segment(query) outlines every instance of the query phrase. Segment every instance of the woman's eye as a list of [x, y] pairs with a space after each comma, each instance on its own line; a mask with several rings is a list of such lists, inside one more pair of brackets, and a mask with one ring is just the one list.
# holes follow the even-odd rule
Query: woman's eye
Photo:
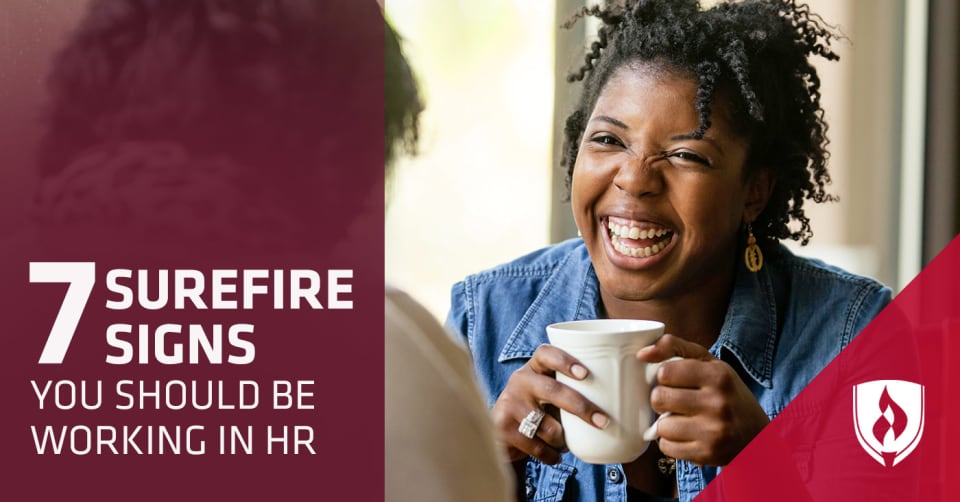
[[622, 146], [622, 144], [616, 137], [608, 135], [595, 136], [591, 141], [602, 145], [611, 146]]
[[709, 166], [709, 162], [704, 158], [698, 155], [688, 151], [680, 151], [669, 154], [669, 156], [685, 161], [693, 162]]

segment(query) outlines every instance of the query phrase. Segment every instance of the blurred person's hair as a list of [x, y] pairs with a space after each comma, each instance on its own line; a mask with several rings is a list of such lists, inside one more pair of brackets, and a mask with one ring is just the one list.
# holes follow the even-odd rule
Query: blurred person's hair
[[400, 148], [412, 151], [416, 144], [417, 118], [421, 107], [413, 76], [401, 52], [397, 37], [376, 2], [361, 0], [92, 0], [86, 13], [52, 62], [45, 130], [37, 156], [41, 182], [36, 205], [39, 220], [50, 222], [96, 221], [145, 226], [144, 221], [184, 229], [190, 221], [209, 221], [201, 230], [265, 238], [288, 226], [286, 234], [337, 243], [364, 213], [382, 214], [383, 161]]
[[419, 116], [423, 108], [414, 74], [402, 51], [400, 38], [396, 32], [389, 24], [385, 22], [385, 48], [384, 52], [385, 74], [384, 130], [385, 134], [385, 159], [388, 171], [393, 161], [401, 154], [415, 154], [419, 135]]
[[325, 136], [338, 122], [354, 120], [358, 109], [380, 106], [370, 100], [370, 89], [381, 87], [385, 68], [375, 55], [384, 50], [398, 50], [395, 44], [383, 44], [381, 28], [368, 20], [383, 19], [376, 2], [349, 0], [206, 0], [184, 1], [150, 0], [93, 0], [87, 14], [55, 59], [49, 81], [50, 103], [39, 162], [41, 176], [53, 176], [86, 149], [107, 143], [130, 141], [173, 141], [197, 155], [229, 153], [252, 167], [275, 170], [278, 177], [297, 179], [322, 164], [331, 139]]

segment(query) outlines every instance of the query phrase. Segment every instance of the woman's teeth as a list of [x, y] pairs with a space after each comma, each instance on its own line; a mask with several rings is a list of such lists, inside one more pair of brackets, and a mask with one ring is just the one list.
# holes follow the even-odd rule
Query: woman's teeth
[[[654, 228], [642, 229], [635, 227], [608, 222], [608, 227], [613, 247], [619, 254], [632, 257], [649, 257], [657, 254], [667, 247], [673, 235], [670, 230], [661, 228]], [[640, 246], [639, 243], [629, 243], [635, 245], [628, 245], [624, 239], [636, 240], [659, 239], [655, 242], [646, 246]]]
[[641, 230], [637, 227], [632, 227], [625, 225], [620, 225], [613, 223], [609, 223], [607, 227], [611, 230], [611, 235], [615, 235], [623, 238], [638, 239], [644, 239], [658, 237], [671, 233], [666, 229], [653, 229], [655, 228]]

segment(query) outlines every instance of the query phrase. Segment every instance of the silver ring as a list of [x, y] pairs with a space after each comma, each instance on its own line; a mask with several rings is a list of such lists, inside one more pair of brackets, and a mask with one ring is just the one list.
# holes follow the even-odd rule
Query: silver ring
[[518, 430], [521, 434], [529, 439], [533, 439], [536, 434], [545, 415], [544, 410], [537, 408], [539, 409], [532, 410], [519, 424]]

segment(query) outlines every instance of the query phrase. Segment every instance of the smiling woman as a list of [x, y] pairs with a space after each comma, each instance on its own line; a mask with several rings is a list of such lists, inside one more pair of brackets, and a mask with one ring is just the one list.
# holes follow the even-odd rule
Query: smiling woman
[[[691, 135], [698, 128], [698, 116], [690, 105], [696, 100], [697, 86], [695, 80], [665, 71], [652, 64], [632, 63], [614, 73], [600, 96], [586, 125], [573, 174], [571, 200], [575, 220], [593, 260], [607, 314], [613, 317], [643, 317], [642, 300], [669, 299], [686, 320], [694, 321], [685, 305], [720, 305], [726, 300], [732, 275], [737, 232], [742, 220], [754, 221], [769, 196], [769, 176], [761, 170], [746, 178], [743, 167], [747, 154], [748, 142], [737, 134], [722, 113], [713, 118], [709, 134]], [[705, 333], [699, 326], [690, 326], [682, 332]], [[728, 101], [721, 97], [717, 101], [725, 109]], [[713, 340], [697, 340], [708, 346]]]
[[[567, 168], [572, 212], [582, 237], [539, 250], [502, 266], [470, 276], [454, 286], [448, 326], [465, 338], [486, 389], [501, 442], [505, 444], [525, 494], [538, 500], [658, 500], [663, 497], [689, 500], [698, 494], [889, 301], [891, 291], [879, 283], [819, 262], [795, 256], [778, 242], [787, 238], [806, 243], [813, 233], [803, 203], [829, 201], [825, 122], [813, 58], [838, 59], [829, 47], [835, 36], [808, 8], [787, 0], [720, 3], [704, 10], [693, 0], [646, 0], [583, 9], [577, 17], [592, 15], [603, 21], [584, 64], [570, 79], [584, 81], [581, 98], [566, 122], [563, 166]], [[608, 413], [553, 378], [558, 372], [576, 380], [590, 378], [588, 369], [568, 354], [546, 344], [545, 326], [557, 322], [595, 318], [646, 319], [664, 322], [668, 334], [635, 355], [642, 362], [664, 362], [650, 398], [652, 409], [665, 415], [658, 422], [659, 439], [636, 461], [621, 465], [591, 465], [567, 452], [556, 409], [562, 409], [601, 429], [609, 425]]]

